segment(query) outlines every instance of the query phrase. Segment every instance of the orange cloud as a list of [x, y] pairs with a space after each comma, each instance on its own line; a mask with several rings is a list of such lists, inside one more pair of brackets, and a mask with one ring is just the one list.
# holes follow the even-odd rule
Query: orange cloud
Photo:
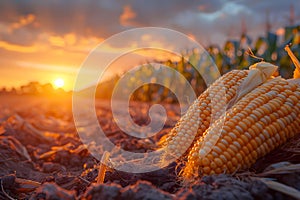
[[38, 48], [37, 47], [33, 45], [34, 46], [24, 46], [12, 44], [4, 41], [0, 41], [0, 48], [2, 48], [9, 51], [13, 51], [23, 53], [32, 53], [38, 51]]
[[128, 5], [123, 7], [123, 12], [120, 17], [120, 24], [124, 26], [128, 26], [132, 25], [132, 18], [133, 20], [136, 16], [136, 14], [131, 7], [131, 6]]
[[12, 31], [16, 29], [18, 29], [25, 26], [30, 24], [34, 22], [36, 18], [36, 16], [32, 14], [28, 14], [27, 16], [21, 16], [18, 22], [15, 22], [10, 25], [10, 31]]
[[67, 34], [66, 34], [62, 36], [49, 36], [48, 41], [49, 41], [51, 45], [60, 47], [71, 46], [75, 45], [77, 42], [77, 36], [73, 33], [69, 33]]
[[55, 64], [47, 64], [31, 62], [23, 61], [19, 61], [18, 60], [17, 65], [21, 67], [37, 69], [51, 71], [63, 73], [74, 74], [78, 72], [78, 69], [76, 67], [72, 66], [61, 65]]
[[65, 42], [63, 37], [57, 36], [49, 36], [48, 41], [49, 41], [51, 45], [59, 47], [63, 47], [65, 46]]
[[70, 34], [66, 34], [64, 37], [65, 43], [68, 45], [75, 45], [76, 41], [77, 43], [77, 38], [75, 34], [73, 33], [68, 33]]
[[209, 6], [207, 4], [203, 4], [198, 6], [198, 10], [204, 12], [208, 9]]
[[90, 51], [100, 44], [104, 39], [99, 37], [89, 36], [91, 37], [82, 37], [71, 32], [64, 35], [59, 36], [57, 35], [50, 35], [46, 33], [40, 38], [47, 38], [48, 44], [55, 47], [59, 47], [67, 51], [69, 50], [72, 51], [83, 52], [85, 53]]

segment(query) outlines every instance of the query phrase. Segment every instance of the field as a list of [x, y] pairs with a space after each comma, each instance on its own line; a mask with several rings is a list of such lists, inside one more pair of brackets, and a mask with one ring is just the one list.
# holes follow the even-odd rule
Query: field
[[[73, 120], [70, 96], [58, 99], [32, 96], [10, 95], [1, 95], [0, 100], [0, 165], [1, 187], [0, 194], [1, 199], [188, 199], [192, 198], [211, 199], [220, 199], [224, 198], [237, 199], [281, 199], [290, 197], [280, 192], [271, 190], [265, 178], [269, 177], [277, 183], [281, 183], [292, 188], [300, 189], [300, 178], [299, 165], [300, 157], [299, 138], [294, 138], [285, 145], [260, 160], [248, 171], [241, 172], [231, 175], [216, 175], [203, 177], [190, 188], [182, 186], [177, 178], [177, 174], [180, 168], [174, 162], [162, 169], [153, 172], [134, 174], [111, 169], [107, 170], [103, 184], [97, 184], [99, 161], [88, 152], [78, 136]], [[173, 127], [179, 118], [179, 109], [177, 105], [166, 105], [168, 117], [163, 129], [157, 134], [148, 139], [137, 139], [122, 132], [116, 125], [113, 119], [109, 101], [96, 100], [96, 111], [99, 122], [108, 138], [116, 145], [133, 152], [145, 152], [150, 149], [157, 149], [157, 141]], [[136, 123], [143, 126], [148, 123], [147, 111], [150, 105], [146, 103], [136, 102], [131, 102], [130, 113]], [[101, 151], [101, 147], [97, 148]]]

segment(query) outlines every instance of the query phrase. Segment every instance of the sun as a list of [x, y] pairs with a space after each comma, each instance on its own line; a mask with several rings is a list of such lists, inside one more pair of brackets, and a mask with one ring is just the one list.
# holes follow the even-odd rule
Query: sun
[[58, 78], [53, 81], [55, 82], [53, 82], [55, 87], [58, 88], [62, 88], [65, 84], [63, 79], [62, 78]]

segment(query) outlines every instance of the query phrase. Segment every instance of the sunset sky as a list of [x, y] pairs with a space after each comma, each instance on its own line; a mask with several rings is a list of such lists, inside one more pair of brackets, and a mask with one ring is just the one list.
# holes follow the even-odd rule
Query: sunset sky
[[[300, 24], [300, 7], [299, 0], [287, 0], [283, 1], [257, 0], [248, 1], [238, 0], [212, 0], [208, 1], [164, 0], [139, 1], [119, 0], [54, 0], [50, 1], [18, 0], [0, 0], [0, 88], [4, 86], [8, 88], [17, 87], [30, 81], [38, 81], [42, 83], [52, 82], [58, 78], [62, 78], [65, 82], [64, 89], [68, 90], [72, 89], [76, 74], [89, 52], [101, 42], [114, 34], [133, 28], [151, 26], [168, 28], [185, 33], [204, 46], [212, 43], [222, 45], [227, 38], [237, 38], [241, 33], [242, 19], [245, 23], [248, 35], [254, 38], [265, 33], [266, 12], [269, 12], [269, 18], [272, 24], [271, 30], [275, 32], [280, 28], [289, 24], [290, 6], [294, 6], [296, 23]], [[118, 49], [108, 48], [109, 52], [118, 51]]]

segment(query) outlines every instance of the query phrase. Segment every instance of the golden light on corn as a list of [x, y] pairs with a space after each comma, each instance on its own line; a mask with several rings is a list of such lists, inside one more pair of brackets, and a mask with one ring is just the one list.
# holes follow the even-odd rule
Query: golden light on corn
[[[248, 168], [255, 163], [257, 159], [264, 156], [300, 132], [300, 86], [298, 76], [294, 76], [293, 80], [286, 80], [280, 77], [275, 78], [271, 76], [277, 67], [267, 63], [262, 62], [250, 67], [250, 70], [234, 70], [224, 75], [203, 93], [199, 97], [171, 131], [161, 142], [166, 148], [165, 157], [170, 156], [177, 156], [186, 163], [180, 174], [181, 179], [187, 183], [192, 181], [196, 178], [204, 175], [224, 173], [233, 173], [239, 170], [243, 170]], [[217, 113], [215, 120], [211, 118], [212, 110], [211, 106], [212, 101], [218, 102], [222, 99], [218, 93], [221, 83], [226, 91], [225, 99], [230, 105], [225, 113]], [[299, 63], [295, 57], [291, 57], [296, 66], [296, 71], [300, 68]], [[214, 106], [218, 109], [219, 104], [215, 102]], [[299, 71], [293, 75], [300, 74]], [[186, 152], [181, 149], [188, 149]], [[216, 134], [220, 131], [221, 135]]]
[[[179, 157], [185, 154], [193, 142], [197, 140], [205, 131], [209, 127], [212, 120], [211, 118], [212, 116], [216, 119], [220, 117], [220, 113], [215, 113], [214, 117], [212, 114], [211, 102], [214, 101], [215, 110], [221, 110], [221, 107], [224, 106], [235, 96], [237, 88], [247, 75], [249, 70], [240, 71], [242, 70], [233, 70], [220, 78], [210, 87], [203, 93], [197, 99], [188, 110], [186, 114], [179, 120], [175, 126], [165, 137], [160, 140], [160, 145], [166, 148], [166, 150], [162, 160], [168, 159], [172, 159], [172, 157]], [[219, 95], [221, 89], [224, 89], [225, 98]]]
[[[192, 179], [193, 177], [218, 173], [233, 173], [237, 171], [249, 168], [258, 158], [263, 156], [285, 142], [296, 134], [300, 132], [300, 87], [293, 83], [278, 77], [271, 80], [255, 89], [246, 95], [222, 116], [210, 127], [206, 130], [202, 137], [198, 139], [191, 150], [188, 155], [188, 160], [186, 165], [182, 172], [183, 179]], [[211, 149], [211, 143], [209, 142], [214, 135], [214, 132], [222, 128], [222, 134], [215, 145]], [[224, 125], [218, 121], [225, 119]], [[207, 154], [204, 153], [206, 149], [211, 151]]]

